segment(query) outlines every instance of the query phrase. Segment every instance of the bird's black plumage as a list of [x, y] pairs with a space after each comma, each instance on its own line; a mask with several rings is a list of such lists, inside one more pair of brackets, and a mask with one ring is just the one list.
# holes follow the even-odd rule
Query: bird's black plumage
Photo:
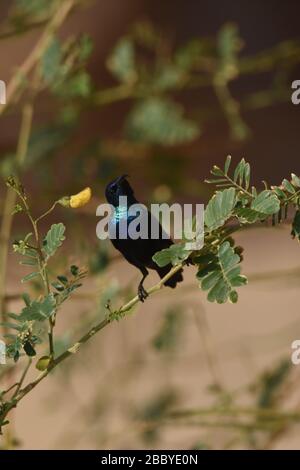
[[[150, 237], [151, 223], [153, 220], [153, 216], [148, 210], [145, 215], [148, 219], [148, 225], [149, 235], [147, 239], [141, 238], [133, 239], [127, 236], [127, 238], [121, 238], [120, 233], [120, 222], [122, 217], [126, 217], [130, 223], [130, 217], [127, 210], [134, 204], [138, 204], [131, 187], [126, 178], [127, 174], [116, 179], [107, 185], [105, 193], [107, 201], [114, 206], [115, 210], [111, 223], [115, 224], [116, 238], [111, 240], [115, 248], [119, 250], [127, 261], [139, 269], [143, 276], [138, 288], [138, 294], [141, 301], [144, 301], [148, 294], [144, 288], [143, 283], [148, 274], [148, 269], [154, 269], [162, 279], [172, 268], [171, 264], [160, 268], [152, 259], [153, 255], [159, 251], [172, 245], [173, 241], [169, 238], [162, 238], [163, 229], [159, 223], [159, 239], [154, 239]], [[172, 277], [165, 282], [165, 285], [175, 289], [177, 283], [183, 281], [182, 270], [175, 273]], [[120, 207], [120, 196], [127, 196], [127, 207]]]

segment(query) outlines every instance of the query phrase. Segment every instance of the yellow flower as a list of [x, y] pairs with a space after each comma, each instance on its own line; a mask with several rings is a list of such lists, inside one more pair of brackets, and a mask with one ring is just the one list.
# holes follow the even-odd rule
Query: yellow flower
[[91, 189], [88, 187], [86, 188], [77, 194], [70, 197], [70, 207], [75, 209], [81, 207], [85, 205], [90, 201], [92, 194]]

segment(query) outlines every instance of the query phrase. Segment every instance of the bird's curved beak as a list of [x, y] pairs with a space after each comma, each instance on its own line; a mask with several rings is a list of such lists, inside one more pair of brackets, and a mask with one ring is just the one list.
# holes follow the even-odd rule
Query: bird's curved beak
[[125, 174], [117, 178], [116, 183], [120, 183], [130, 175], [127, 174]]

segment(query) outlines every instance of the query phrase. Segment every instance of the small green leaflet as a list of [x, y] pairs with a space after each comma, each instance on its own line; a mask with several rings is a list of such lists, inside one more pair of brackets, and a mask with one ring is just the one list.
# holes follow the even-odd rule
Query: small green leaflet
[[47, 256], [48, 257], [53, 256], [56, 251], [62, 244], [62, 243], [65, 239], [64, 233], [65, 231], [65, 226], [61, 223], [57, 223], [59, 224], [53, 224], [47, 234], [44, 240], [44, 243], [43, 250]]
[[126, 122], [125, 131], [128, 137], [134, 141], [166, 145], [174, 145], [192, 141], [199, 136], [199, 126], [194, 122], [184, 116], [184, 110], [182, 106], [166, 98], [152, 97], [138, 101], [129, 114]]
[[251, 205], [251, 209], [252, 209], [262, 214], [270, 215], [275, 214], [279, 211], [280, 207], [280, 203], [278, 197], [273, 192], [266, 189], [267, 190], [263, 191], [252, 201]]
[[253, 223], [259, 220], [264, 220], [269, 216], [277, 213], [280, 209], [280, 202], [276, 194], [272, 191], [268, 190], [264, 190], [251, 202], [251, 207], [239, 208], [235, 211], [237, 216], [241, 223]]
[[231, 162], [231, 155], [228, 155], [226, 159], [224, 167], [224, 172], [226, 176], [228, 173]]
[[293, 194], [296, 192], [296, 191], [293, 185], [286, 179], [285, 178], [282, 182], [282, 185], [287, 192]]
[[293, 173], [291, 175], [291, 182], [295, 187], [300, 188], [300, 178], [296, 175]]
[[25, 259], [19, 262], [20, 265], [31, 266], [36, 266], [38, 264], [38, 260], [37, 259], [33, 259], [30, 258], [26, 259]]
[[19, 318], [23, 321], [43, 321], [50, 317], [54, 313], [56, 305], [56, 302], [53, 294], [49, 294], [49, 295], [45, 297], [42, 301], [33, 301], [28, 305], [23, 308]]
[[219, 247], [217, 255], [211, 258], [207, 266], [200, 268], [197, 274], [197, 278], [201, 281], [201, 289], [208, 292], [207, 299], [211, 302], [224, 303], [229, 299], [232, 303], [236, 303], [238, 299], [238, 294], [234, 288], [241, 286], [247, 283], [247, 277], [240, 275], [240, 259], [239, 255], [235, 253], [229, 242], [226, 241]]
[[236, 192], [234, 188], [229, 188], [222, 191], [218, 191], [211, 199], [208, 204], [205, 211], [205, 224], [209, 231], [211, 231], [216, 229], [224, 224], [226, 220], [232, 216], [232, 212], [235, 206], [236, 200], [235, 196]]
[[272, 191], [268, 190], [265, 190], [258, 194], [258, 195], [253, 201], [251, 205], [251, 208], [263, 214], [271, 215], [274, 214], [279, 211], [280, 207], [280, 203], [277, 196]]
[[22, 284], [23, 283], [31, 280], [36, 277], [40, 275], [40, 273], [38, 272], [34, 272], [30, 273], [21, 279]]
[[241, 223], [253, 223], [260, 219], [264, 219], [266, 218], [266, 214], [262, 214], [258, 212], [255, 210], [245, 207], [247, 208], [237, 208], [235, 212], [236, 215]]
[[233, 178], [234, 182], [238, 183], [241, 187], [244, 187], [247, 191], [250, 185], [250, 174], [251, 176], [250, 163], [246, 162], [244, 158], [242, 158], [235, 169]]
[[158, 266], [162, 267], [167, 265], [171, 263], [171, 264], [175, 265], [180, 263], [187, 259], [191, 253], [191, 251], [186, 249], [184, 244], [174, 244], [167, 248], [162, 250], [156, 253], [152, 258]]

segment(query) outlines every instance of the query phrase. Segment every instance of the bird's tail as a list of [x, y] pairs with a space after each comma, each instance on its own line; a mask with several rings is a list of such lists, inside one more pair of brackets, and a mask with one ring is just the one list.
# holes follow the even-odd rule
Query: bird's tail
[[[175, 288], [178, 282], [184, 281], [183, 280], [183, 274], [182, 276], [183, 270], [181, 269], [175, 273], [174, 274], [172, 277], [165, 282], [165, 285], [171, 287], [171, 288]], [[169, 265], [162, 267], [160, 267], [157, 271], [161, 279], [172, 269], [172, 265], [170, 263]]]

